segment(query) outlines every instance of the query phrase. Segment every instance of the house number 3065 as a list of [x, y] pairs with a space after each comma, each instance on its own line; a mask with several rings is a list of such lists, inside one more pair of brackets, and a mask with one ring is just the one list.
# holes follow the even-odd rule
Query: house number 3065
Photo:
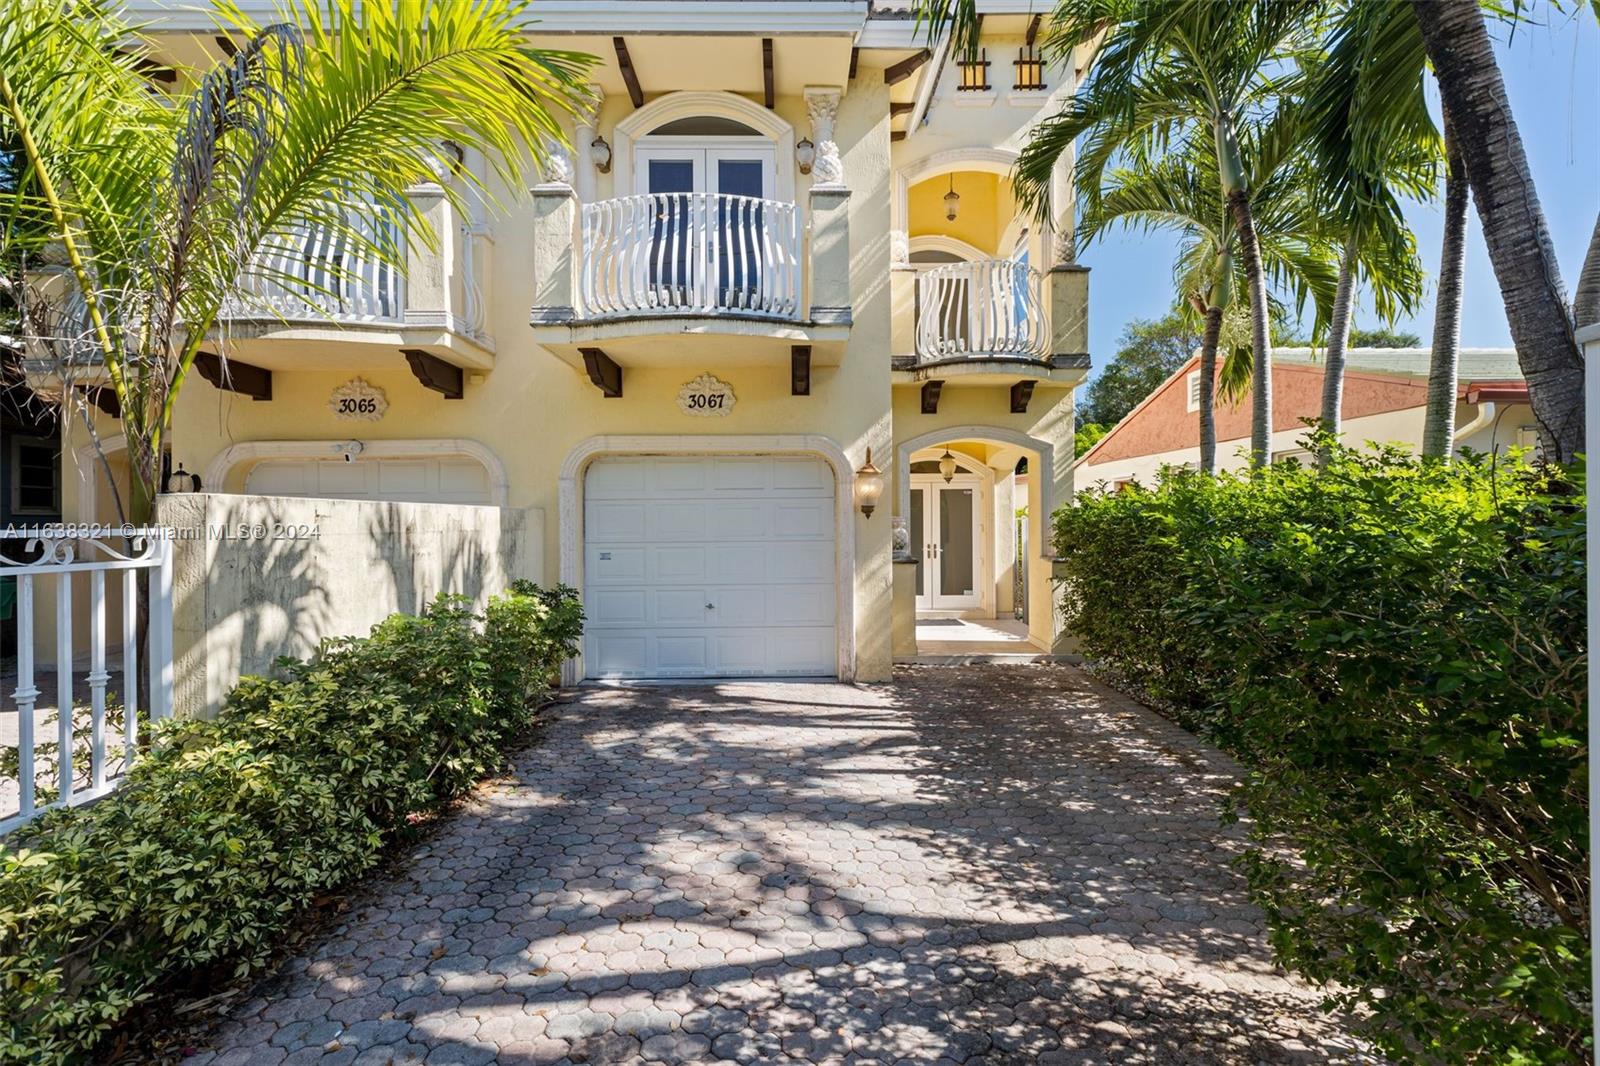
[[377, 412], [378, 408], [377, 401], [371, 397], [343, 397], [338, 402], [338, 413], [345, 414], [372, 414]]

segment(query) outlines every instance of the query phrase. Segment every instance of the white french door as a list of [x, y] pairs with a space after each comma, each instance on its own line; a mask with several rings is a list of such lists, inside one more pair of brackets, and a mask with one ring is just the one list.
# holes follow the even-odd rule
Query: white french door
[[911, 509], [908, 521], [912, 552], [916, 560], [916, 606], [918, 610], [967, 610], [981, 607], [980, 581], [982, 570], [981, 480], [974, 476], [957, 474], [948, 484], [940, 475], [912, 476]]
[[664, 306], [711, 306], [733, 310], [765, 308], [764, 274], [773, 269], [769, 228], [777, 224], [771, 199], [774, 182], [774, 153], [770, 148], [726, 145], [705, 146], [704, 140], [692, 145], [653, 144], [636, 150], [638, 194], [651, 196], [649, 247], [646, 262], [649, 283]]

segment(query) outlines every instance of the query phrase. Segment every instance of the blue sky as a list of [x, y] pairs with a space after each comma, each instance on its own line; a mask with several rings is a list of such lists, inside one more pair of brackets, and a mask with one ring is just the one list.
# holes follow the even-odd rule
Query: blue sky
[[[1497, 38], [1499, 63], [1570, 297], [1600, 206], [1600, 25], [1585, 4], [1572, 14], [1553, 12], [1545, 25], [1490, 26]], [[1091, 267], [1090, 348], [1097, 370], [1113, 358], [1119, 333], [1131, 317], [1154, 318], [1166, 313], [1172, 302], [1170, 265], [1176, 241], [1166, 235], [1117, 234], [1087, 249], [1079, 260]], [[1461, 337], [1463, 346], [1510, 346], [1502, 302], [1473, 208], [1469, 210], [1469, 233]], [[1439, 260], [1441, 222], [1438, 204], [1413, 204], [1408, 212], [1429, 277], [1430, 290], [1417, 317], [1398, 326], [1420, 336], [1426, 346], [1432, 334], [1432, 287]], [[1372, 313], [1357, 313], [1357, 325], [1378, 326]]]

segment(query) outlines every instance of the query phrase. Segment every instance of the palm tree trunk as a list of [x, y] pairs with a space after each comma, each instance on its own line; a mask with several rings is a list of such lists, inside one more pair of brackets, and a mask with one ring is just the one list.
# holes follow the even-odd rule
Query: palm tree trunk
[[1346, 242], [1341, 262], [1331, 320], [1328, 346], [1326, 354], [1321, 409], [1321, 428], [1337, 437], [1341, 430], [1343, 385], [1346, 357], [1351, 321], [1350, 311], [1355, 285], [1358, 243], [1353, 234]]
[[1272, 376], [1267, 295], [1258, 242], [1253, 225], [1253, 216], [1247, 191], [1237, 189], [1228, 195], [1229, 208], [1236, 228], [1249, 294], [1249, 308], [1252, 331], [1252, 410], [1251, 463], [1253, 467], [1264, 467], [1270, 460], [1272, 425]]
[[1566, 463], [1584, 447], [1584, 373], [1557, 261], [1478, 0], [1413, 0], [1413, 8], [1438, 82], [1444, 106], [1451, 118], [1505, 306], [1510, 330], [1527, 383], [1546, 459]]
[[1581, 328], [1600, 322], [1600, 218], [1598, 216], [1575, 292], [1573, 313], [1576, 327]]
[[1214, 474], [1217, 468], [1216, 461], [1215, 395], [1217, 352], [1225, 308], [1211, 305], [1206, 311], [1199, 363], [1199, 415], [1200, 469], [1207, 474]]
[[1422, 456], [1449, 459], [1454, 429], [1458, 370], [1461, 300], [1466, 253], [1465, 240], [1470, 190], [1460, 149], [1447, 113], [1444, 124], [1444, 137], [1447, 163], [1444, 203], [1444, 227], [1422, 445]]

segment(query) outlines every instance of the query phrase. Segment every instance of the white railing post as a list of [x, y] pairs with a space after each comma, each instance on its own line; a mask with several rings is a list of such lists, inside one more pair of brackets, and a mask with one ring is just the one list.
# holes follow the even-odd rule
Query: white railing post
[[123, 574], [122, 667], [122, 692], [124, 711], [124, 773], [133, 764], [138, 739], [137, 714], [139, 705], [137, 620], [138, 614], [138, 572], [130, 568]]
[[153, 724], [171, 716], [173, 706], [174, 684], [172, 653], [173, 589], [173, 543], [165, 531], [157, 530], [150, 534], [156, 538], [155, 551], [158, 566], [150, 572], [150, 631], [151, 699], [150, 716]]
[[106, 751], [105, 736], [105, 693], [109, 675], [106, 670], [105, 627], [105, 570], [95, 570], [90, 574], [91, 584], [90, 672], [87, 676], [91, 698], [91, 761], [90, 772], [91, 788], [98, 790], [104, 788]]
[[17, 576], [17, 598], [18, 680], [14, 695], [18, 721], [19, 786], [19, 817], [23, 820], [31, 820], [35, 807], [35, 704], [40, 693], [34, 683], [34, 587], [32, 574]]
[[72, 650], [72, 605], [71, 570], [62, 570], [57, 577], [57, 671], [58, 775], [59, 803], [70, 804], [73, 791], [73, 673]]

